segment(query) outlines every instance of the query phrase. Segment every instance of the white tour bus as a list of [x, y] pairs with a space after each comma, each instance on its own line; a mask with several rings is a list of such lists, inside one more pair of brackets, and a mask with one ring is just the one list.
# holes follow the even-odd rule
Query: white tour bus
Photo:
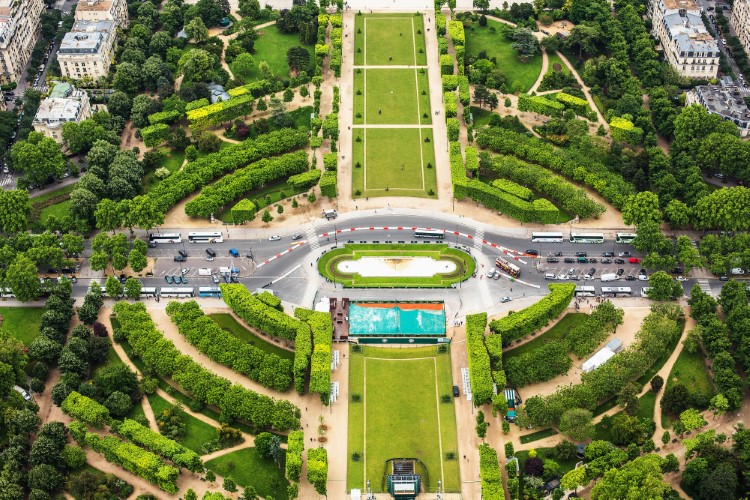
[[219, 243], [223, 242], [223, 237], [221, 232], [188, 232], [188, 241], [191, 243]]
[[594, 286], [576, 286], [574, 293], [576, 297], [592, 297], [596, 296], [596, 290]]
[[601, 233], [573, 233], [572, 231], [570, 238], [570, 243], [604, 243], [604, 235]]
[[562, 232], [532, 232], [531, 242], [548, 243], [561, 243], [565, 240]]
[[149, 233], [149, 240], [150, 242], [159, 244], [164, 243], [181, 243], [182, 241], [180, 233], [163, 233], [159, 234], [155, 233]]
[[142, 287], [140, 293], [140, 297], [143, 298], [151, 298], [156, 297], [157, 293], [157, 288], [155, 287]]
[[195, 293], [194, 288], [190, 287], [162, 287], [160, 290], [160, 297], [172, 297], [176, 298], [183, 297], [194, 297]]
[[601, 290], [603, 295], [609, 295], [617, 297], [618, 296], [625, 296], [629, 297], [632, 296], [632, 291], [631, 287], [602, 287]]

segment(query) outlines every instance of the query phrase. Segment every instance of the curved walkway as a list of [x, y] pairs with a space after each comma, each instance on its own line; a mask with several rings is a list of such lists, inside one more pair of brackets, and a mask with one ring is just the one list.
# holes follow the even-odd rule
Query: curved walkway
[[585, 84], [576, 70], [564, 54], [559, 51], [556, 51], [557, 54], [569, 69], [581, 88], [591, 109], [596, 112], [598, 120], [597, 120], [600, 125], [604, 126], [605, 130], [609, 131], [609, 126], [593, 99], [591, 95], [590, 88]]
[[537, 79], [533, 86], [531, 87], [527, 93], [530, 94], [536, 92], [548, 70], [549, 62], [549, 58], [547, 52], [544, 48], [541, 48], [542, 58], [542, 66], [539, 74]]

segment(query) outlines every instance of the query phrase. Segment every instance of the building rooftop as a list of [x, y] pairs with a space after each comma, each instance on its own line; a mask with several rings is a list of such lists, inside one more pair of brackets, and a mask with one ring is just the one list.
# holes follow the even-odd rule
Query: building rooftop
[[695, 0], [662, 0], [667, 10], [668, 9], [684, 9], [690, 11], [692, 10], [697, 11], [699, 10], [699, 6]]
[[114, 22], [105, 20], [99, 21], [77, 20], [79, 21], [75, 21], [72, 27], [71, 32], [101, 32], [108, 33], [115, 28]]
[[64, 123], [77, 120], [80, 115], [83, 105], [80, 98], [83, 97], [83, 91], [77, 90], [70, 93], [68, 97], [48, 97], [41, 102], [33, 121], [35, 123], [43, 123], [49, 127], [61, 126]]
[[718, 53], [719, 49], [715, 39], [707, 31], [700, 16], [691, 13], [687, 13], [683, 15], [677, 13], [669, 14], [664, 17], [664, 23], [669, 33], [670, 38], [674, 40], [680, 52], [713, 52]]
[[695, 87], [695, 91], [701, 103], [708, 111], [725, 117], [734, 121], [737, 120], [745, 122], [750, 121], [750, 110], [744, 100], [740, 91], [739, 87], [725, 87], [718, 85], [704, 85]]
[[112, 5], [113, 0], [80, 0], [76, 8], [76, 11], [109, 11]]
[[229, 100], [231, 98], [224, 88], [225, 87], [213, 82], [208, 84], [208, 87], [211, 94], [210, 97], [210, 101], [213, 103]]
[[63, 82], [57, 82], [50, 93], [49, 98], [65, 98], [69, 96], [75, 89], [71, 84]]
[[97, 53], [100, 49], [104, 41], [105, 37], [102, 33], [98, 32], [91, 33], [69, 32], [64, 37], [62, 41], [58, 52], [62, 54], [85, 53]]

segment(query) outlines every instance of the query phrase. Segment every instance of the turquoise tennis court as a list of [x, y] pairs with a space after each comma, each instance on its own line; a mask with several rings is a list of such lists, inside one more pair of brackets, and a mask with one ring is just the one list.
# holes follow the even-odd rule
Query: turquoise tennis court
[[402, 306], [390, 304], [358, 304], [352, 303], [349, 307], [349, 335], [411, 335], [440, 336], [445, 335], [445, 311], [441, 303], [439, 308], [436, 308], [437, 304], [424, 304], [422, 308], [420, 304], [406, 304]]

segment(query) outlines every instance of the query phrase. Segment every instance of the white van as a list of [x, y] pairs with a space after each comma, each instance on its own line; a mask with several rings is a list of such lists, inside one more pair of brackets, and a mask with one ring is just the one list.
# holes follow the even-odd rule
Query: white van
[[28, 392], [16, 384], [13, 389], [22, 396], [25, 401], [27, 401], [31, 400], [31, 397]]
[[210, 268], [199, 268], [198, 273], [199, 276], [211, 276], [212, 274], [212, 269]]
[[615, 273], [605, 273], [600, 276], [601, 281], [603, 282], [614, 281], [619, 279], [619, 276]]
[[545, 275], [545, 279], [548, 280], [556, 280], [557, 278], [555, 274], [550, 273], [546, 273]]
[[329, 210], [324, 210], [323, 215], [326, 219], [330, 220], [331, 219], [335, 219], [337, 216], [337, 211], [332, 209], [327, 209]]
[[732, 268], [730, 272], [733, 275], [741, 275], [745, 274], [745, 273], [744, 269], [740, 268]]

